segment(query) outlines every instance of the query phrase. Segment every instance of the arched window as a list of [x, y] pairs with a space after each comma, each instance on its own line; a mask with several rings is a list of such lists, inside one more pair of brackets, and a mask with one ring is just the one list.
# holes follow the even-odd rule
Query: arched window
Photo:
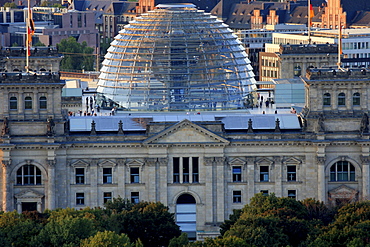
[[297, 64], [294, 68], [294, 76], [299, 77], [297, 76], [301, 76], [301, 72], [302, 70], [300, 66], [298, 65]]
[[34, 165], [24, 165], [17, 170], [16, 179], [16, 184], [19, 185], [40, 185], [42, 180], [41, 174], [41, 170]]
[[345, 95], [342, 91], [342, 93], [339, 93], [338, 96], [338, 106], [345, 106]]
[[330, 93], [325, 93], [323, 99], [323, 105], [326, 106], [330, 106], [331, 104], [331, 97]]
[[25, 98], [25, 109], [32, 109], [32, 98], [28, 96], [26, 97]]
[[15, 97], [10, 97], [9, 104], [10, 111], [11, 110], [17, 110], [17, 104], [18, 106], [17, 98]]
[[353, 105], [355, 106], [359, 106], [360, 104], [360, 93], [357, 92], [353, 94]]
[[347, 161], [339, 161], [337, 162], [331, 166], [330, 171], [330, 181], [355, 181], [355, 168], [352, 164]]
[[47, 100], [45, 96], [41, 96], [39, 99], [39, 108], [42, 109], [47, 109]]

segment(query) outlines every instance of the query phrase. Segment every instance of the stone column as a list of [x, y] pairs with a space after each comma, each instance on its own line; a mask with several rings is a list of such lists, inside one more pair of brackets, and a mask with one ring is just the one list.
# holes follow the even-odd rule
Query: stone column
[[[103, 202], [103, 196], [99, 194], [98, 183], [102, 183], [102, 178], [99, 177], [98, 160], [94, 158], [90, 160], [90, 166], [91, 167], [86, 169], [86, 179], [85, 183], [90, 184], [91, 188], [90, 193], [86, 193], [89, 195], [87, 197], [85, 193], [85, 205], [90, 205], [91, 207], [95, 207], [100, 206], [98, 202]], [[88, 173], [88, 169], [91, 171]]]
[[283, 172], [281, 158], [277, 156], [275, 157], [274, 158], [274, 168], [275, 177], [274, 175], [275, 189], [275, 193], [277, 197], [285, 197], [284, 192], [282, 188], [282, 183], [283, 177], [282, 170]]
[[116, 158], [117, 168], [118, 166], [117, 171], [118, 172], [114, 173], [114, 180], [116, 184], [117, 182], [117, 194], [113, 194], [112, 196], [116, 198], [119, 196], [122, 198], [126, 198], [126, 192], [125, 194], [126, 184], [126, 174], [127, 170], [125, 165], [126, 161], [126, 159], [124, 158], [118, 158], [117, 160]]
[[246, 162], [247, 170], [247, 176], [246, 180], [248, 183], [247, 192], [248, 190], [248, 199], [245, 203], [249, 203], [250, 199], [254, 196], [255, 192], [255, 163], [254, 158], [250, 157], [248, 157]]
[[40, 201], [38, 202], [37, 203], [37, 210], [38, 212], [42, 212], [42, 202]]
[[17, 207], [17, 211], [18, 213], [22, 213], [22, 203], [20, 202], [18, 202], [16, 203]]
[[[55, 209], [55, 163], [56, 163], [55, 159], [52, 159], [48, 160], [48, 180], [47, 203], [46, 207], [51, 210]], [[37, 210], [40, 212], [42, 211]]]
[[13, 210], [12, 205], [12, 199], [11, 180], [9, 172], [11, 164], [11, 160], [10, 159], [6, 159], [2, 161], [2, 176], [3, 183], [2, 187], [3, 197], [3, 206], [2, 210], [5, 211], [11, 211]]
[[157, 184], [156, 182], [157, 190], [157, 196], [156, 201], [160, 201], [166, 205], [169, 203], [167, 195], [168, 195], [167, 191], [167, 187], [169, 179], [171, 179], [171, 175], [168, 171], [168, 167], [169, 159], [167, 158], [158, 158], [158, 162], [156, 164], [158, 168], [157, 169]]
[[370, 198], [370, 180], [369, 182], [370, 176], [370, 170], [369, 165], [370, 161], [370, 157], [362, 155], [361, 157], [362, 169], [362, 184], [363, 182], [362, 191], [362, 199], [365, 200], [369, 200]]
[[205, 196], [204, 201], [205, 207], [204, 207], [206, 211], [205, 214], [205, 219], [206, 223], [214, 223], [216, 220], [216, 213], [215, 215], [216, 209], [215, 201], [216, 196], [216, 192], [215, 188], [214, 188], [216, 184], [214, 164], [214, 158], [208, 157], [204, 159], [204, 163], [206, 172], [205, 181]]
[[318, 197], [317, 199], [325, 203], [326, 201], [326, 195], [327, 191], [326, 190], [325, 171], [325, 157], [318, 156], [316, 159], [318, 174]]
[[156, 187], [158, 180], [157, 176], [157, 172], [158, 172], [156, 168], [157, 160], [156, 158], [147, 158], [145, 159], [146, 169], [146, 179], [142, 181], [145, 181], [147, 185], [147, 198], [143, 200], [153, 201], [157, 201], [157, 187]]
[[226, 184], [225, 177], [225, 158], [223, 157], [217, 157], [214, 162], [215, 162], [216, 175], [215, 180], [216, 178], [216, 182], [214, 190], [215, 191], [215, 195], [214, 199], [216, 207], [216, 215], [217, 213], [216, 222], [219, 223], [223, 223], [227, 214], [225, 211], [225, 182]]

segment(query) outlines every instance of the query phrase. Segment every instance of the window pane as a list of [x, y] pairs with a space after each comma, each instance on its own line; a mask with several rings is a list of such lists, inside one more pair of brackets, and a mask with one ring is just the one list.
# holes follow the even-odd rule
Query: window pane
[[76, 205], [84, 205], [84, 193], [76, 193]]
[[267, 166], [260, 166], [260, 181], [263, 182], [268, 182], [269, 180], [269, 170], [268, 172], [269, 167]]
[[233, 169], [233, 182], [241, 182], [241, 166], [235, 166], [231, 169]]
[[180, 164], [179, 159], [178, 157], [174, 157], [173, 160], [173, 183], [179, 183], [180, 181]]
[[18, 105], [17, 101], [17, 98], [15, 97], [10, 97], [10, 101], [9, 104], [10, 110], [17, 110], [17, 103]]
[[233, 191], [233, 203], [241, 203], [241, 191]]
[[184, 157], [183, 160], [183, 183], [188, 183], [189, 181], [189, 159], [188, 157]]
[[112, 168], [103, 168], [103, 183], [106, 184], [111, 184], [112, 182]]
[[40, 109], [47, 109], [47, 101], [45, 96], [41, 96], [39, 100], [39, 105]]
[[112, 192], [104, 192], [103, 197], [103, 202], [105, 203], [112, 199]]
[[131, 192], [131, 202], [136, 204], [139, 203], [139, 192]]
[[193, 183], [198, 183], [199, 181], [199, 158], [197, 157], [193, 157], [192, 160], [193, 177]]
[[84, 168], [77, 168], [75, 169], [76, 175], [76, 184], [84, 184]]
[[30, 97], [25, 97], [25, 109], [32, 109], [32, 98]]
[[138, 183], [140, 182], [139, 177], [139, 168], [137, 167], [132, 167], [131, 169], [130, 167], [131, 177], [131, 183]]

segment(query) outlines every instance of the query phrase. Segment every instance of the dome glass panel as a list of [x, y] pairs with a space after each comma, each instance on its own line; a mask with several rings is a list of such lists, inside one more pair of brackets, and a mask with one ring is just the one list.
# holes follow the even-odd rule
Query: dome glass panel
[[98, 84], [99, 101], [102, 106], [110, 107], [115, 106], [127, 110], [159, 111], [198, 110], [216, 110], [237, 109], [243, 107], [243, 100], [249, 92], [249, 87], [254, 81], [254, 75], [244, 48], [229, 28], [215, 17], [197, 9], [191, 4], [159, 4], [156, 9], [138, 17], [123, 29], [119, 33], [111, 44], [103, 61]]

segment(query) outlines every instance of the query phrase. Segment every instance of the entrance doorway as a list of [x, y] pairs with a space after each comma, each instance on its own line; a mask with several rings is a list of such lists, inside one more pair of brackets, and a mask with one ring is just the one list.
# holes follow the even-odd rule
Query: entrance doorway
[[35, 202], [22, 202], [22, 212], [25, 211], [37, 211], [37, 203]]
[[187, 233], [190, 240], [196, 240], [196, 203], [195, 199], [192, 195], [188, 194], [183, 194], [177, 199], [176, 206], [176, 223], [180, 226], [180, 230]]

